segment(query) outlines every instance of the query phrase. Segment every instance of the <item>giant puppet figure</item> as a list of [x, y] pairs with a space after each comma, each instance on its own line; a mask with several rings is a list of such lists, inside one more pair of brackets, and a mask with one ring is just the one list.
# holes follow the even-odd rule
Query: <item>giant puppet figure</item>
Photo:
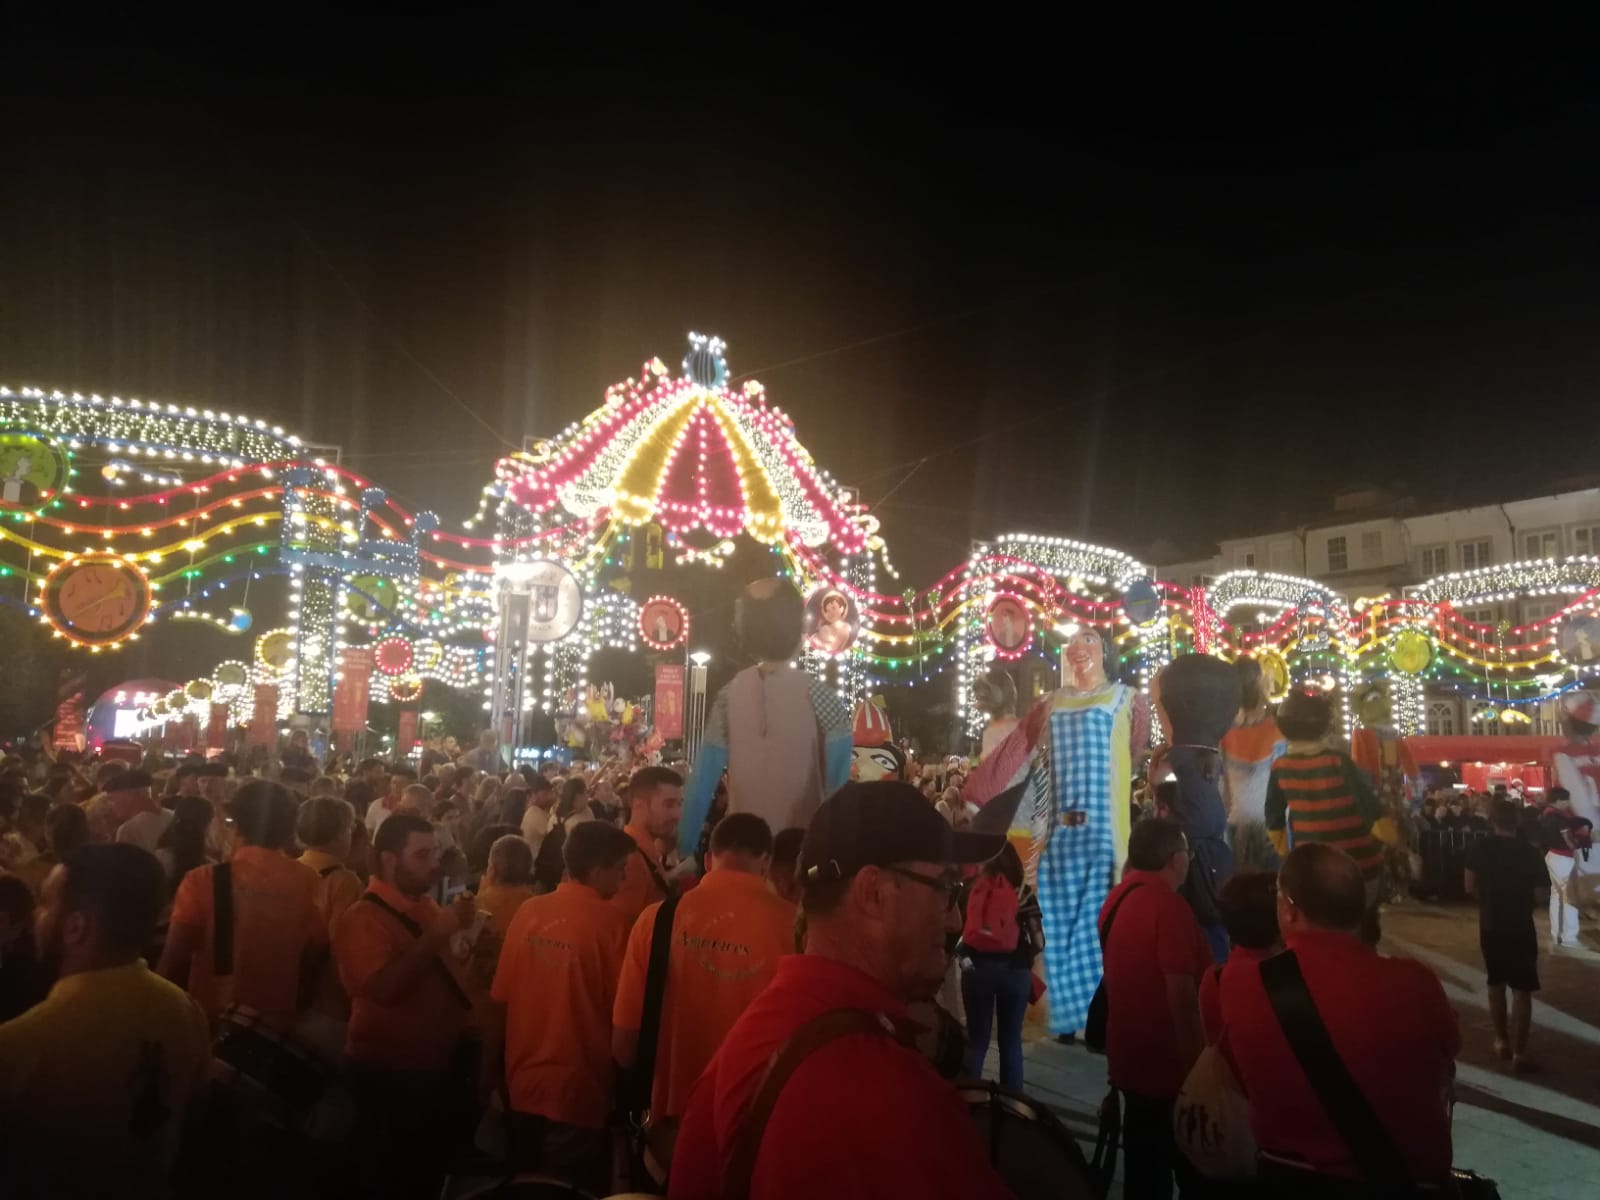
[[1234, 857], [1227, 840], [1227, 818], [1222, 796], [1223, 758], [1219, 745], [1240, 711], [1243, 689], [1237, 668], [1209, 655], [1185, 654], [1173, 658], [1152, 684], [1151, 698], [1169, 743], [1155, 754], [1151, 769], [1152, 784], [1171, 772], [1177, 783], [1177, 796], [1171, 816], [1183, 827], [1189, 845], [1190, 869], [1182, 890], [1218, 962], [1225, 961], [1230, 947], [1216, 900], [1221, 886], [1233, 872]]
[[853, 719], [853, 759], [850, 774], [851, 781], [866, 782], [886, 779], [905, 781], [907, 765], [905, 753], [894, 742], [886, 708], [882, 697], [865, 698], [857, 707]]
[[[1135, 689], [1107, 679], [1105, 640], [1093, 629], [1072, 635], [1063, 646], [1068, 685], [1037, 702], [1020, 724], [984, 758], [967, 782], [964, 798], [981, 805], [1000, 796], [1001, 800], [975, 817], [974, 829], [996, 832], [1008, 829], [1019, 807], [1030, 819], [1044, 937], [1051, 1031], [1060, 1036], [1081, 1030], [1103, 967], [1097, 925], [1099, 912], [1125, 861], [1131, 822], [1130, 797], [1134, 767], [1148, 742], [1148, 705]], [[1021, 788], [1012, 786], [1020, 771], [1024, 778]]]
[[681, 854], [692, 855], [697, 848], [718, 782], [727, 771], [729, 812], [752, 812], [765, 819], [774, 832], [808, 825], [824, 798], [848, 781], [853, 757], [850, 714], [833, 689], [790, 664], [800, 651], [805, 607], [799, 592], [786, 580], [764, 579], [748, 585], [736, 604], [735, 624], [740, 644], [756, 664], [741, 671], [719, 692], [708, 715], [704, 735], [685, 794], [679, 841]]

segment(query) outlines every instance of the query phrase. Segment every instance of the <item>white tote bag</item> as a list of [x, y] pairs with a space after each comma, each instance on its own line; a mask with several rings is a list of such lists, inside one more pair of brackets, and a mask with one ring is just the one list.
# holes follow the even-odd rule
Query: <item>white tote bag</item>
[[1248, 1102], [1219, 1046], [1209, 1044], [1200, 1054], [1182, 1086], [1174, 1110], [1174, 1137], [1178, 1146], [1202, 1176], [1212, 1179], [1242, 1179], [1255, 1175], [1257, 1149], [1250, 1123]]

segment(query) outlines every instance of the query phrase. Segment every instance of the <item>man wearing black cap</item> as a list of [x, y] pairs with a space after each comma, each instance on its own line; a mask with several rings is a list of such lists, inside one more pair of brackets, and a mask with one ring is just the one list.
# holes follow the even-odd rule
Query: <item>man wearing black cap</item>
[[984, 1145], [958, 1094], [906, 1043], [908, 1002], [933, 996], [945, 976], [947, 933], [960, 932], [956, 866], [985, 861], [1001, 851], [1003, 836], [954, 833], [913, 786], [893, 780], [848, 784], [822, 805], [810, 824], [800, 855], [801, 903], [808, 924], [805, 953], [783, 959], [771, 984], [745, 1011], [690, 1094], [674, 1156], [669, 1196], [718, 1199], [747, 1181], [750, 1200], [783, 1200], [827, 1194], [831, 1200], [901, 1195], [960, 1196], [964, 1200], [997, 1200], [1012, 1194], [988, 1164]]

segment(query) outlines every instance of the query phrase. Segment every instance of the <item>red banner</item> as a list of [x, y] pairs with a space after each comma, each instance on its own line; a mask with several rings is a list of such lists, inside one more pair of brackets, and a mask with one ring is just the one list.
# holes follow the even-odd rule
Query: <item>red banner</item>
[[413, 709], [402, 709], [398, 715], [397, 757], [404, 758], [409, 756], [417, 739], [418, 711]]
[[84, 748], [85, 716], [81, 693], [70, 696], [61, 702], [56, 712], [52, 748], [59, 751], [80, 751]]
[[334, 691], [331, 727], [334, 732], [359, 732], [365, 730], [370, 698], [370, 681], [374, 663], [373, 651], [368, 648], [346, 648], [340, 652], [339, 676]]
[[255, 684], [254, 689], [254, 703], [252, 719], [249, 728], [248, 743], [253, 746], [272, 746], [276, 744], [276, 729], [278, 690], [274, 684]]
[[210, 705], [208, 722], [205, 735], [205, 744], [208, 749], [223, 750], [226, 739], [228, 720], [228, 709], [226, 705], [214, 703]]
[[654, 726], [664, 739], [678, 739], [684, 736], [684, 701], [685, 667], [680, 664], [657, 664], [655, 669]]

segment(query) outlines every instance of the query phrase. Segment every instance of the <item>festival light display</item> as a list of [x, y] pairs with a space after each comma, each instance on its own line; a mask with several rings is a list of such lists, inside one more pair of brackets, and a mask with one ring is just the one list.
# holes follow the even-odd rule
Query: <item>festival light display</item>
[[[773, 570], [808, 594], [833, 588], [851, 598], [856, 632], [843, 653], [806, 652], [804, 663], [852, 702], [892, 684], [948, 686], [970, 730], [978, 726], [971, 685], [997, 659], [1051, 678], [1063, 639], [1084, 626], [1101, 629], [1113, 651], [1110, 673], [1144, 687], [1173, 655], [1189, 651], [1258, 658], [1276, 696], [1293, 684], [1337, 691], [1347, 730], [1381, 717], [1403, 734], [1422, 730], [1429, 696], [1463, 696], [1477, 725], [1521, 726], [1537, 704], [1600, 678], [1600, 557], [1522, 562], [1442, 575], [1397, 594], [1347, 600], [1320, 583], [1275, 572], [1232, 571], [1200, 589], [1162, 581], [1130, 554], [1072, 539], [1015, 531], [975, 545], [966, 560], [928, 588], [879, 592], [879, 578], [897, 579], [874, 517], [810, 457], [791, 418], [754, 379], [731, 383], [723, 343], [696, 334], [676, 375], [658, 358], [605, 393], [603, 405], [557, 434], [501, 459], [463, 533], [444, 530], [432, 513], [408, 511], [322, 449], [263, 420], [213, 409], [36, 389], [0, 390], [0, 602], [20, 607], [58, 638], [92, 653], [110, 652], [162, 620], [193, 623], [197, 636], [218, 638], [219, 666], [205, 685], [151, 703], [152, 718], [169, 721], [223, 703], [233, 720], [247, 720], [257, 684], [277, 687], [280, 713], [327, 713], [343, 648], [373, 647], [372, 699], [413, 702], [427, 681], [490, 696], [501, 587], [516, 565], [554, 559], [575, 575], [585, 601], [571, 634], [530, 650], [517, 685], [525, 707], [556, 713], [590, 688], [589, 663], [601, 649], [675, 654], [687, 644], [691, 613], [663, 593], [638, 601], [623, 564], [722, 567], [744, 538], [766, 547]], [[1560, 611], [1524, 626], [1475, 622], [1463, 610], [1532, 596], [1561, 598]], [[256, 629], [263, 602], [287, 619]]]

